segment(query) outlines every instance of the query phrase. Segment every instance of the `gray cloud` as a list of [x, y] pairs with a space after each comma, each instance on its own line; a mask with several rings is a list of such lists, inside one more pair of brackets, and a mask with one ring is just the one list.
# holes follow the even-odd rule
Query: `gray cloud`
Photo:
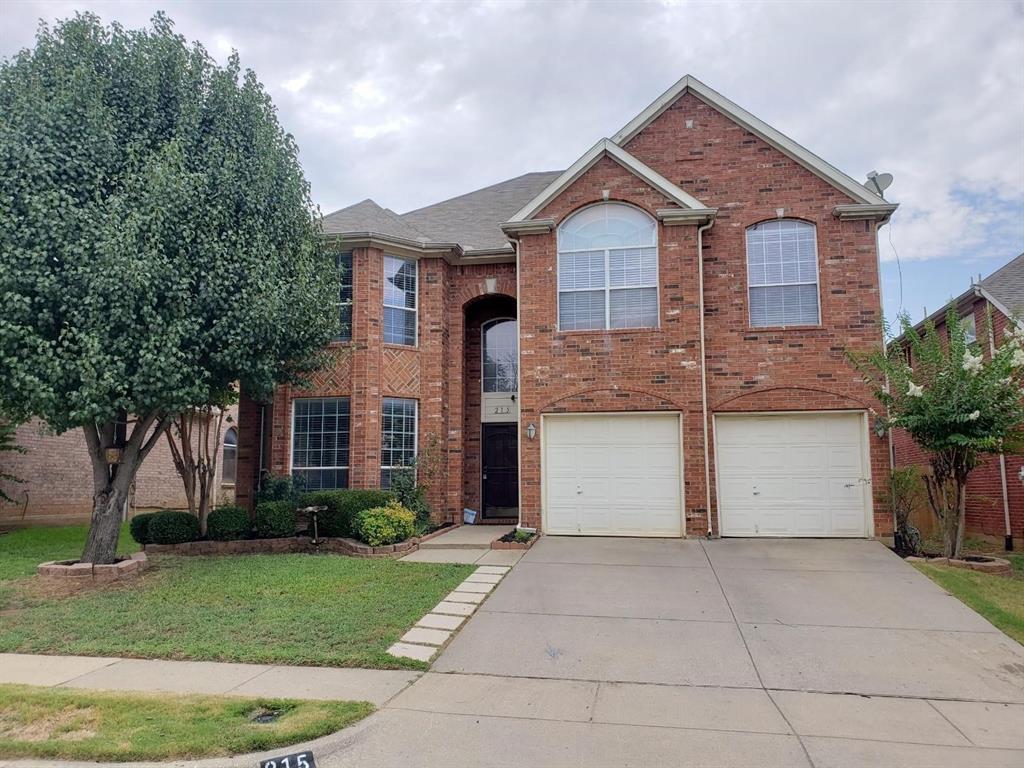
[[893, 227], [902, 257], [914, 260], [1010, 257], [1024, 244], [1024, 12], [1020, 3], [626, 3], [546, 2], [420, 3], [62, 2], [7, 2], [0, 34], [0, 55], [31, 44], [37, 18], [61, 18], [83, 8], [131, 26], [143, 25], [158, 7], [165, 8], [188, 38], [201, 40], [219, 59], [237, 47], [244, 65], [255, 69], [278, 104], [283, 124], [296, 135], [316, 199], [325, 213], [368, 197], [401, 212], [526, 172], [567, 167], [598, 138], [612, 134], [682, 74], [690, 72], [858, 179], [874, 168], [897, 176], [889, 196], [903, 204]]

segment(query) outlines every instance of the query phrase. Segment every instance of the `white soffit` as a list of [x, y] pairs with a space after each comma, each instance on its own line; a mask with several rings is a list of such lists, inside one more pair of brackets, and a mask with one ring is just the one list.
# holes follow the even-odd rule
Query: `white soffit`
[[778, 131], [727, 98], [690, 75], [686, 75], [661, 95], [641, 113], [612, 137], [614, 143], [623, 146], [644, 129], [688, 90], [700, 100], [719, 111], [801, 165], [852, 197], [856, 202], [875, 205], [887, 203], [884, 199], [870, 191], [860, 183]]
[[526, 221], [535, 215], [601, 159], [607, 156], [646, 182], [682, 208], [704, 211], [708, 210], [704, 204], [639, 160], [614, 142], [605, 138], [600, 140], [567, 170], [552, 182], [513, 216], [507, 223], [512, 223]]

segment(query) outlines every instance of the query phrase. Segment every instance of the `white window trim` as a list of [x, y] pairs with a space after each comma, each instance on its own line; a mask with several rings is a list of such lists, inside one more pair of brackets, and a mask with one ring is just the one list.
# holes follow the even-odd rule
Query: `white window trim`
[[[790, 218], [764, 220], [750, 225], [744, 230], [744, 258], [746, 269], [748, 324], [750, 329], [779, 328], [814, 328], [822, 325], [822, 311], [819, 254], [817, 247], [817, 225], [802, 219]], [[751, 283], [749, 256], [747, 252], [748, 240], [750, 231], [756, 227], [776, 221], [795, 221], [811, 227], [814, 233], [813, 239], [815, 278], [813, 282], [807, 281], [755, 284]], [[817, 289], [817, 317], [815, 323], [802, 323], [758, 325], [754, 325], [751, 313], [751, 288], [760, 288], [804, 286], [815, 285]]]
[[[964, 336], [965, 344], [974, 344], [978, 343], [977, 330], [977, 325], [973, 310], [960, 317], [961, 325], [964, 330]], [[971, 327], [969, 330], [967, 324], [970, 321]], [[969, 334], [970, 329], [970, 338]]]
[[[338, 470], [343, 469], [350, 474], [351, 452], [351, 397], [346, 395], [341, 396], [297, 398], [291, 400], [291, 421], [289, 455], [289, 476], [293, 476], [295, 471], [318, 470]], [[336, 466], [306, 466], [296, 467], [294, 463], [294, 447], [296, 431], [295, 427], [296, 419], [296, 404], [300, 401], [307, 401], [310, 400], [349, 400], [349, 433], [350, 437], [349, 456], [349, 464]], [[350, 483], [345, 487], [351, 487]]]
[[[337, 254], [336, 259], [336, 263], [343, 255], [347, 255], [349, 263], [347, 275], [342, 275], [339, 282], [338, 291], [338, 300], [335, 304], [337, 314], [340, 322], [343, 307], [348, 306], [350, 311], [350, 315], [349, 326], [347, 330], [347, 337], [344, 337], [340, 334], [331, 341], [338, 343], [350, 343], [353, 338], [354, 308], [354, 251], [346, 251]], [[340, 296], [342, 285], [342, 281], [347, 278], [350, 284], [352, 296], [348, 301], [341, 300]]]
[[[392, 254], [384, 254], [384, 259], [391, 258], [404, 262], [413, 264], [415, 272], [415, 285], [414, 292], [415, 306], [412, 308], [390, 304], [383, 298], [383, 306], [386, 308], [398, 309], [407, 312], [412, 311], [414, 318], [414, 331], [413, 342], [411, 345], [392, 341], [386, 341], [383, 343], [412, 348], [418, 347], [418, 322], [419, 300], [419, 281], [418, 268], [419, 262], [417, 259], [402, 257]], [[382, 292], [386, 297], [386, 290], [382, 285]], [[387, 277], [385, 272], [384, 280], [386, 283]], [[383, 325], [382, 327], [382, 337], [383, 335]]]
[[[620, 205], [633, 208], [650, 217], [643, 209], [618, 201], [596, 203], [576, 210], [561, 223], [556, 231], [556, 326], [559, 333], [592, 333], [597, 332], [659, 329], [661, 320], [660, 301], [660, 245], [657, 221], [652, 219], [654, 225], [654, 244], [616, 247], [614, 248], [564, 249], [559, 248], [560, 228], [573, 217], [584, 210], [601, 205]], [[656, 324], [649, 326], [634, 326], [610, 327], [610, 295], [612, 291], [654, 288], [656, 297]], [[614, 287], [610, 287], [610, 250], [646, 249], [652, 247], [655, 251], [655, 278], [653, 284], [634, 285]], [[560, 324], [561, 320], [561, 297], [562, 293], [593, 292], [599, 290], [603, 290], [605, 307], [603, 328], [581, 328], [563, 329]], [[560, 261], [562, 254], [590, 253], [604, 251], [604, 285], [599, 287], [561, 289]]]
[[[393, 396], [384, 396], [381, 402], [381, 450], [383, 456], [383, 401], [387, 399], [397, 400], [410, 401], [414, 404], [414, 409], [413, 450], [413, 460], [418, 458], [419, 416], [419, 400], [415, 398], [409, 398]], [[393, 471], [397, 469], [409, 469], [409, 465], [387, 465], [381, 464], [381, 474], [385, 470]], [[380, 475], [378, 475], [378, 483], [380, 480]]]

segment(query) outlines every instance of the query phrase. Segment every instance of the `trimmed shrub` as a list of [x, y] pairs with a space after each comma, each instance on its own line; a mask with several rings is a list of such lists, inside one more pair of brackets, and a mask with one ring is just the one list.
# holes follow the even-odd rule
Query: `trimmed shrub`
[[294, 507], [291, 501], [271, 501], [258, 504], [255, 509], [253, 530], [257, 538], [282, 538], [295, 536], [296, 516]]
[[392, 501], [388, 505], [361, 511], [356, 518], [355, 525], [357, 537], [370, 546], [379, 546], [401, 542], [411, 537], [415, 529], [415, 514], [396, 501]]
[[172, 510], [163, 510], [154, 514], [148, 524], [147, 531], [149, 543], [158, 544], [177, 544], [194, 541], [200, 539], [200, 525], [197, 517], [188, 512]]
[[359, 513], [368, 509], [385, 506], [395, 500], [395, 495], [389, 491], [372, 489], [340, 489], [336, 490], [307, 492], [301, 498], [300, 506], [327, 506], [326, 510], [318, 514], [318, 532], [321, 537], [354, 537], [354, 520]]
[[246, 538], [250, 529], [250, 522], [248, 512], [243, 508], [235, 506], [223, 506], [214, 509], [209, 514], [207, 520], [207, 539], [221, 541], [237, 540]]
[[152, 543], [149, 538], [148, 529], [149, 524], [155, 513], [143, 513], [136, 515], [130, 519], [129, 524], [130, 535], [135, 542], [141, 545]]
[[301, 476], [283, 475], [275, 475], [266, 472], [261, 477], [259, 490], [256, 495], [256, 504], [271, 501], [289, 501], [296, 507], [306, 484]]

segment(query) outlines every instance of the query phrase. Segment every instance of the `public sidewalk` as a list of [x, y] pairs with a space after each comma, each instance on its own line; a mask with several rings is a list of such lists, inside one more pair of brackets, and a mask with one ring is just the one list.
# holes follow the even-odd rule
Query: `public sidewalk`
[[306, 699], [368, 701], [379, 708], [420, 676], [418, 672], [406, 671], [266, 665], [208, 662], [128, 659], [101, 657], [0, 654], [0, 683], [122, 691], [159, 692]]

